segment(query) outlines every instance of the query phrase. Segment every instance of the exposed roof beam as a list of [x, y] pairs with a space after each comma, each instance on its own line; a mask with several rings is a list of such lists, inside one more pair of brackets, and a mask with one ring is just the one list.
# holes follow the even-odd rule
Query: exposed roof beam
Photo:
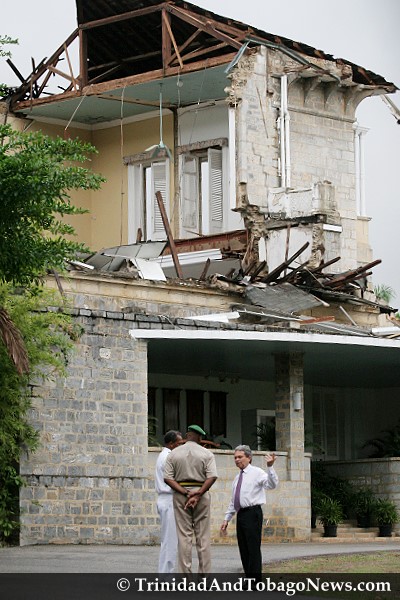
[[156, 56], [160, 55], [160, 49], [155, 51], [149, 52], [144, 54], [136, 55], [130, 57], [119, 59], [121, 60], [110, 61], [106, 63], [94, 65], [88, 68], [89, 72], [95, 71], [101, 69], [108, 68], [112, 68], [116, 66], [119, 67], [127, 63], [137, 62], [145, 59], [152, 58]]
[[[163, 25], [166, 29], [170, 39], [174, 47], [175, 53], [178, 59], [181, 68], [183, 68], [183, 64], [182, 59], [179, 52], [176, 41], [171, 28], [170, 18], [164, 9], [162, 12], [162, 17]], [[165, 61], [165, 67], [171, 62], [171, 58], [170, 45], [169, 47], [169, 52], [167, 56], [166, 54]]]
[[80, 24], [79, 27], [80, 30], [86, 30], [96, 28], [102, 26], [119, 22], [131, 19], [153, 13], [158, 12], [162, 9], [164, 5], [160, 4], [161, 5], [139, 9], [116, 15]]
[[[163, 69], [158, 70], [97, 84], [90, 84], [78, 92], [67, 92], [63, 94], [59, 94], [49, 97], [19, 101], [14, 107], [15, 110], [20, 110], [29, 109], [33, 106], [38, 106], [81, 97], [83, 95], [91, 96], [98, 95], [128, 86], [151, 81], [156, 81], [164, 77]], [[166, 76], [175, 76], [182, 74], [199, 71], [204, 71], [205, 65], [205, 61], [197, 61], [197, 62], [184, 65], [183, 70], [179, 67], [169, 67], [166, 72]], [[237, 54], [233, 52], [222, 56], [211, 58], [207, 60], [207, 68], [228, 64]]]
[[193, 51], [192, 51], [182, 57], [186, 60], [184, 61], [191, 59], [196, 58], [202, 55], [221, 49], [228, 46], [228, 44], [224, 42], [219, 43], [219, 44], [205, 48]]
[[186, 22], [195, 27], [204, 31], [239, 50], [242, 45], [240, 39], [244, 39], [246, 33], [238, 31], [238, 39], [234, 39], [218, 30], [218, 22], [209, 19], [204, 22], [198, 15], [171, 5], [166, 5], [166, 10]]

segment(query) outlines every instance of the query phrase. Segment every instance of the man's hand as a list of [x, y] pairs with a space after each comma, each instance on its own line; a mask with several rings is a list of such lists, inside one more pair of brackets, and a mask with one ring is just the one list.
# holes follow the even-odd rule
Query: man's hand
[[265, 455], [265, 462], [267, 467], [270, 467], [274, 465], [276, 459], [276, 455], [273, 453], [271, 454], [269, 454]]
[[220, 528], [220, 536], [223, 537], [227, 535], [227, 533], [228, 521], [224, 520]]
[[188, 496], [188, 499], [185, 504], [184, 509], [193, 508], [197, 505], [200, 499], [200, 495], [198, 494], [195, 494]]

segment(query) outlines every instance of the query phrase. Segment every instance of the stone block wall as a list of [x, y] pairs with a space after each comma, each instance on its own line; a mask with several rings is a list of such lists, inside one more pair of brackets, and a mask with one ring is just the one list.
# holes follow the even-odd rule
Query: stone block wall
[[[310, 456], [304, 456], [304, 475], [301, 481], [290, 481], [288, 475], [288, 454], [283, 452], [278, 452], [275, 466], [280, 482], [278, 488], [266, 492], [266, 503], [263, 507], [264, 518], [263, 533], [263, 542], [303, 542], [310, 540]], [[237, 474], [237, 468], [234, 463], [232, 450], [214, 450], [214, 454], [216, 459], [218, 479], [211, 489], [211, 524], [212, 542], [218, 544], [236, 544], [236, 520], [234, 516], [228, 527], [228, 534], [225, 538], [220, 536], [219, 531], [231, 498], [233, 480]], [[148, 455], [149, 474], [148, 485], [154, 489], [153, 477], [159, 450], [151, 448]], [[264, 452], [253, 452], [253, 465], [264, 468]], [[154, 490], [153, 516], [157, 516], [155, 504], [156, 500], [156, 494]], [[155, 527], [155, 540], [159, 542], [159, 527]]]
[[[383, 458], [373, 459], [372, 458], [352, 461], [330, 461], [324, 462], [324, 466], [329, 474], [349, 480], [354, 486], [362, 488], [370, 488], [377, 497], [393, 501], [396, 505], [400, 515], [400, 458]], [[395, 530], [400, 532], [400, 523], [396, 523]]]
[[[332, 75], [319, 78], [311, 66], [307, 76], [299, 76], [299, 63], [278, 51], [259, 47], [255, 54], [242, 58], [232, 74], [228, 100], [236, 106], [237, 180], [240, 198], [246, 200], [250, 206], [258, 206], [261, 212], [268, 213], [268, 191], [282, 189], [279, 168], [280, 151], [277, 119], [280, 114], [280, 78], [283, 73], [288, 75], [288, 105], [290, 123], [291, 188], [295, 190], [309, 189], [319, 182], [329, 182], [334, 193], [339, 217], [337, 224], [342, 226], [339, 251], [335, 256], [341, 256], [340, 268], [344, 270], [356, 268], [360, 259], [357, 254], [357, 223], [354, 126], [356, 107], [363, 97], [356, 86], [338, 84], [341, 77], [340, 67], [335, 73], [333, 65], [317, 60], [319, 68], [328, 68]], [[329, 236], [325, 236], [329, 259], [337, 251], [336, 247], [329, 252]], [[262, 235], [261, 225], [257, 224], [256, 235]]]
[[[207, 327], [205, 323], [176, 319], [174, 323], [159, 316], [82, 308], [71, 311], [84, 332], [69, 360], [66, 376], [47, 383], [34, 382], [30, 420], [40, 433], [40, 446], [38, 451], [21, 459], [20, 471], [28, 484], [21, 491], [21, 544], [154, 544], [159, 539], [159, 526], [155, 503], [154, 468], [157, 452], [148, 452], [147, 431], [147, 342], [132, 339], [128, 331], [135, 328], [167, 329], [175, 326], [196, 329]], [[282, 482], [278, 490], [268, 495], [264, 537], [276, 541], [303, 541], [309, 538], [309, 459], [304, 459], [302, 480], [290, 481], [287, 474], [287, 456], [280, 452], [277, 469]], [[216, 451], [220, 477], [213, 492], [214, 503], [212, 527], [214, 540], [219, 541], [219, 528], [229, 501], [231, 484], [236, 470], [231, 452]], [[234, 526], [227, 541], [234, 541]], [[255, 459], [256, 463], [262, 461], [261, 452]], [[233, 330], [244, 326], [232, 325]]]
[[30, 420], [40, 432], [41, 447], [33, 455], [22, 457], [20, 470], [29, 485], [21, 490], [21, 544], [58, 542], [101, 543], [141, 543], [149, 538], [148, 527], [155, 524], [149, 516], [150, 501], [145, 485], [147, 446], [147, 344], [142, 341], [133, 341], [128, 334], [129, 323], [116, 315], [112, 318], [96, 317], [89, 311], [82, 310], [77, 318], [85, 331], [75, 351], [70, 358], [67, 376], [48, 385], [35, 385]]

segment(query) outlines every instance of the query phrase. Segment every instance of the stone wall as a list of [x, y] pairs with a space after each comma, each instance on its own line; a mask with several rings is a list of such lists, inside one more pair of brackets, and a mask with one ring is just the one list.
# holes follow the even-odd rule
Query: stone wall
[[[311, 65], [307, 70], [294, 59], [277, 50], [261, 47], [253, 54], [243, 57], [232, 73], [228, 100], [236, 109], [237, 176], [238, 196], [238, 205], [256, 238], [268, 234], [263, 228], [263, 218], [269, 215], [268, 195], [284, 192], [280, 175], [280, 148], [278, 119], [280, 115], [281, 92], [280, 85], [281, 75], [288, 75], [288, 106], [290, 121], [290, 191], [302, 191], [310, 189], [317, 184], [330, 184], [338, 213], [335, 222], [343, 228], [340, 234], [324, 234], [322, 259], [329, 260], [333, 255], [341, 257], [340, 270], [356, 269], [360, 261], [366, 261], [365, 252], [358, 257], [354, 125], [356, 107], [367, 94], [351, 82], [351, 74], [345, 65], [340, 66], [315, 59], [316, 69]], [[254, 206], [259, 208], [258, 219], [254, 218]], [[321, 69], [326, 69], [325, 75], [321, 76]], [[304, 216], [310, 215], [303, 207]]]
[[[155, 506], [154, 467], [157, 452], [148, 453], [147, 430], [147, 342], [130, 338], [129, 330], [136, 328], [207, 327], [204, 323], [176, 319], [175, 325], [159, 316], [84, 308], [70, 310], [73, 316], [82, 327], [84, 332], [69, 360], [67, 375], [47, 383], [34, 382], [30, 420], [40, 433], [40, 448], [34, 454], [22, 457], [20, 470], [27, 484], [21, 491], [21, 545], [53, 543], [112, 544], [152, 544], [158, 541], [159, 529]], [[294, 482], [289, 480], [286, 453], [279, 453], [278, 468], [281, 484], [278, 491], [270, 493], [265, 517], [269, 520], [264, 529], [264, 536], [275, 541], [298, 541], [308, 539], [309, 489], [309, 458], [304, 458], [304, 474]], [[220, 477], [214, 491], [213, 538], [219, 541], [219, 529], [230, 494], [230, 486], [236, 470], [231, 453], [217, 451], [217, 461]], [[255, 459], [256, 463], [263, 459], [260, 453]], [[91, 303], [96, 305], [97, 301], [92, 296]], [[109, 302], [104, 298], [104, 309]], [[234, 533], [232, 526], [229, 541]]]
[[[277, 452], [277, 459], [275, 466], [280, 482], [278, 488], [266, 492], [266, 503], [263, 507], [264, 518], [263, 535], [263, 541], [286, 542], [293, 542], [308, 541], [310, 537], [310, 493], [309, 489], [310, 467], [310, 455], [305, 456], [305, 469], [303, 480], [295, 482], [288, 480], [288, 455], [284, 452]], [[212, 505], [212, 512], [211, 523], [213, 543], [226, 544], [236, 544], [236, 522], [235, 517], [228, 527], [228, 536], [220, 537], [219, 532], [226, 510], [231, 498], [232, 488], [232, 482], [238, 471], [233, 458], [234, 451], [229, 450], [214, 450], [218, 474], [218, 479], [211, 489]], [[151, 448], [148, 455], [149, 475], [149, 486], [154, 489], [153, 475], [159, 450]], [[264, 468], [264, 452], [253, 452], [253, 465]], [[154, 491], [153, 515], [157, 515], [155, 505], [156, 495]], [[159, 541], [159, 529], [157, 528], [157, 541]]]
[[[57, 542], [104, 543], [141, 543], [149, 538], [148, 529], [155, 522], [144, 515], [149, 515], [143, 478], [146, 474], [147, 436], [147, 343], [142, 341], [133, 341], [127, 333], [131, 323], [115, 315], [114, 318], [95, 317], [91, 311], [82, 310], [77, 318], [84, 331], [76, 350], [70, 357], [67, 376], [49, 383], [34, 386], [30, 420], [40, 433], [40, 449], [33, 454], [22, 458], [20, 470], [29, 485], [21, 490], [21, 544]], [[140, 497], [140, 509], [134, 499], [138, 493]]]
[[[370, 488], [377, 497], [384, 499], [389, 499], [396, 504], [400, 515], [400, 458], [382, 458], [374, 459], [370, 458], [351, 461], [334, 461], [324, 462], [323, 464], [329, 474], [349, 480], [355, 486], [361, 488]], [[395, 526], [395, 530], [400, 532], [400, 522]]]

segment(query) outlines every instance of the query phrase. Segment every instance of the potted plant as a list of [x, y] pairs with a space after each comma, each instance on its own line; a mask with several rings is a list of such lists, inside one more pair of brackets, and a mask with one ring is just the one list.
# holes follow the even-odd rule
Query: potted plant
[[353, 500], [352, 504], [356, 515], [358, 527], [366, 528], [371, 527], [372, 516], [373, 516], [377, 501], [370, 488], [361, 488], [355, 492], [353, 496]]
[[319, 507], [321, 499], [327, 496], [319, 489], [311, 486], [311, 528], [314, 529], [316, 528], [316, 522], [319, 515]]
[[391, 537], [393, 526], [399, 519], [399, 514], [395, 503], [389, 500], [385, 499], [378, 499], [376, 504], [375, 515], [376, 524], [378, 525], [379, 529], [379, 537]]
[[342, 506], [339, 501], [330, 497], [323, 497], [319, 503], [319, 519], [324, 527], [324, 537], [337, 537], [337, 526], [343, 519], [343, 511]]

